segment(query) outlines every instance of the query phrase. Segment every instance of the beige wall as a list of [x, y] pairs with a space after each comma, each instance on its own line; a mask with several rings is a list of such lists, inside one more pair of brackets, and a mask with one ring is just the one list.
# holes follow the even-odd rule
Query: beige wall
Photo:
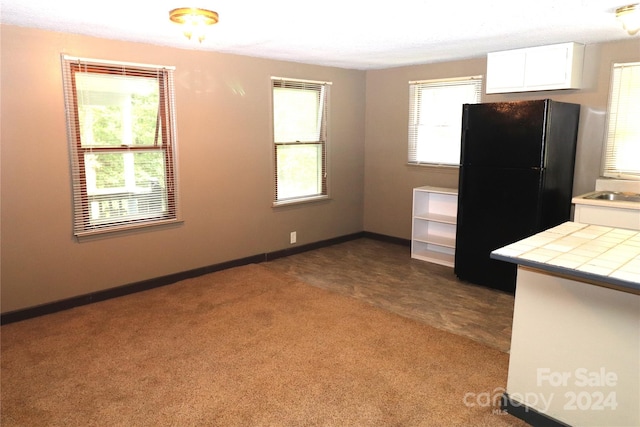
[[[358, 71], [113, 41], [2, 25], [1, 32], [2, 126], [1, 189], [2, 313], [182, 271], [290, 247], [289, 232], [297, 231], [298, 245], [363, 231], [365, 73]], [[71, 190], [60, 60], [61, 53], [84, 57], [175, 66], [180, 197], [183, 225], [78, 243], [72, 236]], [[271, 208], [272, 180], [270, 109], [270, 75], [333, 82], [330, 103], [330, 201], [277, 209]]]
[[[371, 71], [367, 71], [366, 108], [365, 186], [364, 230], [409, 239], [411, 232], [411, 216], [412, 188], [424, 185], [458, 187], [458, 169], [407, 165], [408, 113], [409, 98], [408, 81], [480, 75], [486, 74], [486, 58], [459, 61]], [[483, 95], [483, 102], [541, 99], [548, 98], [560, 101], [582, 104], [578, 141], [574, 195], [582, 194], [593, 190], [599, 173], [611, 66], [613, 62], [625, 62], [640, 61], [640, 45], [636, 36], [620, 42], [586, 46], [584, 72], [584, 89], [578, 90], [520, 93], [497, 95]]]
[[[364, 230], [406, 239], [410, 237], [411, 188], [424, 185], [457, 186], [457, 169], [406, 166], [409, 80], [485, 74], [485, 59], [478, 59], [366, 72], [114, 41], [7, 26], [1, 26], [1, 150], [1, 296], [3, 313], [208, 265], [288, 248], [290, 231], [297, 231], [298, 244], [315, 242]], [[59, 54], [176, 66], [176, 87], [180, 190], [183, 225], [78, 243], [72, 236], [71, 190]], [[295, 78], [332, 81], [330, 120], [330, 201], [275, 209], [271, 207], [272, 176], [269, 104], [271, 75]], [[637, 40], [587, 47], [585, 76], [588, 88], [578, 91], [487, 96], [484, 101], [547, 98], [583, 103], [578, 166], [577, 192], [591, 190], [599, 167], [603, 117], [606, 106], [611, 62], [640, 60]]]

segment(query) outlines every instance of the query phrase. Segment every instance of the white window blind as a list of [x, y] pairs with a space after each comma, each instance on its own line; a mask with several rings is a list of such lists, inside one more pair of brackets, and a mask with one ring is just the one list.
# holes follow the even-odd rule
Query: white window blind
[[617, 63], [613, 65], [608, 114], [608, 120], [606, 146], [604, 157], [604, 176], [628, 179], [640, 179], [640, 62], [633, 63]]
[[327, 129], [328, 89], [331, 83], [272, 77], [273, 120], [275, 172], [274, 179], [275, 186], [274, 195], [274, 204], [288, 203], [327, 196]]
[[469, 77], [452, 79], [419, 81], [409, 82], [410, 92], [408, 158], [410, 164], [459, 165], [460, 159], [462, 104], [480, 103], [482, 91], [482, 76]]
[[114, 62], [62, 56], [63, 78], [72, 181], [74, 211], [73, 232], [78, 237], [94, 234], [159, 224], [177, 220], [175, 114], [173, 67]]

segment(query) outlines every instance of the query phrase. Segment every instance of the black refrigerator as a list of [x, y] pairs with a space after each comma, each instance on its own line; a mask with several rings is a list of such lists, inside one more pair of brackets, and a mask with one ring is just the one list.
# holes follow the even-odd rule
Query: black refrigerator
[[463, 108], [461, 153], [454, 272], [461, 280], [509, 292], [515, 292], [516, 265], [489, 258], [491, 251], [554, 226], [570, 219], [574, 166], [580, 105], [547, 100], [474, 104], [465, 104]]

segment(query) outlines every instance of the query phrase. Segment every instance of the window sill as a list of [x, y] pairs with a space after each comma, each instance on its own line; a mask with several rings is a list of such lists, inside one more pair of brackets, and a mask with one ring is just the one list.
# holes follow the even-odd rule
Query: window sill
[[185, 220], [179, 219], [170, 219], [168, 220], [154, 221], [152, 222], [135, 224], [124, 226], [87, 231], [75, 233], [75, 236], [79, 242], [84, 242], [132, 234], [141, 232], [145, 232], [178, 226], [183, 224]]
[[330, 200], [329, 195], [323, 195], [319, 196], [313, 196], [301, 198], [292, 199], [283, 201], [273, 202], [272, 207], [276, 208], [281, 207], [311, 203]]
[[415, 163], [409, 162], [408, 161], [407, 166], [418, 167], [429, 167], [436, 168], [455, 169], [459, 169], [460, 165], [456, 164], [447, 164], [425, 163]]

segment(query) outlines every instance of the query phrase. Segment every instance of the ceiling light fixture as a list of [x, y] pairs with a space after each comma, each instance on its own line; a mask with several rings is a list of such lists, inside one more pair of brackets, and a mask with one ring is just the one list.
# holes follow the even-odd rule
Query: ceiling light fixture
[[183, 33], [189, 40], [193, 36], [197, 37], [198, 41], [201, 42], [205, 39], [205, 31], [206, 27], [217, 23], [219, 19], [218, 13], [213, 11], [197, 8], [178, 8], [170, 11], [169, 16], [170, 20], [178, 24], [184, 25]]
[[633, 4], [621, 7], [616, 9], [616, 17], [621, 21], [624, 28], [630, 35], [634, 35], [640, 31], [640, 4]]

